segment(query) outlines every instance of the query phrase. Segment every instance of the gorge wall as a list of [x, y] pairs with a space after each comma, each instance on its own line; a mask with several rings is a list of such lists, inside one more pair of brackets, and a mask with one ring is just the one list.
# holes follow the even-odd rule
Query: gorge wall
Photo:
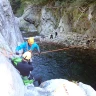
[[[23, 31], [30, 32], [34, 32], [34, 30], [38, 32], [46, 37], [47, 41], [49, 40], [50, 42], [50, 34], [51, 34], [55, 37], [54, 35], [57, 30], [58, 36], [58, 38], [54, 38], [55, 39], [51, 40], [53, 42], [65, 44], [67, 46], [76, 46], [92, 48], [96, 48], [96, 28], [95, 29], [96, 23], [96, 10], [96, 2], [93, 0], [92, 1], [94, 2], [89, 3], [86, 5], [79, 5], [74, 3], [76, 3], [75, 0], [74, 1], [73, 3], [68, 3], [67, 5], [66, 1], [62, 7], [59, 1], [52, 3], [48, 3], [42, 6], [38, 5], [36, 5], [32, 4], [30, 0], [29, 0], [24, 8], [24, 12], [22, 16], [20, 18], [20, 27]], [[26, 1], [28, 0], [24, 0]]]
[[12, 56], [11, 53], [13, 53], [18, 42], [22, 42], [23, 40], [23, 39], [20, 32], [18, 25], [16, 22], [17, 22], [14, 15], [9, 2], [8, 0], [0, 0], [0, 91], [1, 89], [0, 94], [0, 96], [24, 96], [24, 86], [21, 78], [19, 74], [15, 68], [13, 66], [8, 58]]
[[[22, 42], [23, 41], [20, 31], [18, 27], [18, 23], [16, 18], [13, 14], [13, 12], [11, 8], [10, 4], [8, 0], [0, 0], [0, 35], [2, 38], [3, 39], [0, 38], [0, 42], [1, 42], [0, 46], [2, 47], [7, 45], [10, 46], [11, 49], [14, 50], [14, 47], [17, 46], [18, 41], [19, 42]], [[4, 42], [7, 44], [2, 43]], [[4, 48], [6, 48], [5, 46]]]
[[[88, 85], [81, 83], [76, 84], [66, 80], [60, 79], [53, 80], [47, 81], [43, 83], [42, 83], [40, 87], [35, 87], [32, 85], [27, 86], [25, 87], [23, 83], [19, 73], [13, 66], [8, 58], [12, 56], [16, 46], [17, 46], [18, 42], [23, 42], [23, 39], [19, 29], [18, 18], [14, 17], [10, 4], [8, 0], [0, 0], [0, 18], [1, 16], [0, 23], [0, 78], [0, 96], [35, 96], [58, 96], [58, 94], [62, 93], [61, 96], [71, 94], [73, 94], [73, 96], [77, 96], [79, 93], [79, 96], [96, 96], [96, 93], [94, 89]], [[34, 14], [32, 18], [33, 22], [30, 18], [30, 21], [33, 24], [31, 25], [39, 31], [40, 29], [38, 28], [44, 28], [41, 26], [37, 24], [45, 24], [42, 22], [38, 20], [40, 20], [44, 18], [46, 18], [47, 18], [46, 20], [48, 20], [50, 18], [53, 19], [51, 21], [48, 26], [46, 24], [46, 27], [56, 30], [55, 29], [54, 25], [53, 27], [49, 26], [49, 25], [54, 23], [56, 22], [54, 18], [52, 16], [52, 18], [48, 14], [50, 13], [53, 16], [50, 12], [47, 14], [46, 12], [46, 8], [43, 8], [42, 11], [42, 17], [44, 17], [40, 19], [37, 17], [41, 17], [36, 15], [34, 17]], [[44, 33], [45, 31], [40, 31], [40, 33], [44, 34], [46, 37], [48, 33]], [[72, 29], [66, 26], [68, 25], [65, 24], [68, 31]], [[27, 24], [29, 24], [29, 18], [27, 18]], [[67, 90], [63, 88], [67, 88], [68, 89], [67, 93], [66, 91]], [[72, 88], [75, 89], [72, 92]], [[26, 22], [26, 18], [25, 17], [25, 21], [23, 22]], [[47, 15], [49, 17], [46, 17], [46, 13]], [[36, 24], [37, 25], [39, 26], [37, 28]], [[20, 19], [22, 19], [23, 15]], [[45, 19], [44, 19], [44, 23], [45, 21]], [[49, 22], [51, 20], [47, 21]], [[60, 23], [62, 21], [61, 19]], [[60, 30], [62, 29], [63, 31], [62, 27]], [[63, 32], [62, 30], [61, 34]], [[78, 93], [75, 92], [78, 91]], [[70, 86], [71, 83], [71, 88]], [[24, 24], [26, 23], [22, 23]], [[56, 28], [58, 28], [57, 26]], [[43, 29], [45, 30], [45, 28]], [[54, 86], [55, 84], [55, 88]], [[38, 12], [37, 13], [38, 15]], [[33, 23], [34, 22], [34, 25]], [[74, 88], [73, 87], [74, 85]]]

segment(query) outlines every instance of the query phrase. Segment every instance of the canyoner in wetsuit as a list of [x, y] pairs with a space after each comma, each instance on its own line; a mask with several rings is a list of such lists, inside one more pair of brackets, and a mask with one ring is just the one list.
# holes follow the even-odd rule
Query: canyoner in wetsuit
[[23, 53], [30, 50], [30, 51], [34, 51], [32, 50], [36, 49], [38, 50], [38, 53], [40, 53], [40, 49], [39, 45], [35, 42], [34, 41], [34, 37], [29, 37], [28, 41], [23, 43], [16, 47], [16, 54], [18, 55], [19, 54], [19, 50], [23, 49]]
[[29, 79], [33, 77], [30, 77], [33, 75], [30, 74], [33, 69], [33, 67], [32, 66], [28, 64], [28, 62], [30, 59], [32, 55], [31, 52], [28, 51], [26, 52], [22, 55], [22, 59], [21, 57], [19, 58], [20, 57], [16, 58], [18, 57], [14, 58], [11, 59], [12, 63], [15, 67], [20, 73], [20, 74], [22, 77], [22, 79], [25, 85], [27, 85], [33, 83], [34, 81], [32, 78], [31, 80]]
[[[34, 41], [34, 37], [29, 37], [28, 41], [23, 43], [18, 46], [17, 46], [15, 50], [17, 55], [19, 55], [19, 50], [23, 49], [23, 53], [27, 51], [32, 51], [36, 49], [37, 49], [39, 54], [40, 54], [40, 49], [39, 45], [35, 42]], [[32, 59], [30, 58], [29, 64], [33, 63], [32, 62]]]

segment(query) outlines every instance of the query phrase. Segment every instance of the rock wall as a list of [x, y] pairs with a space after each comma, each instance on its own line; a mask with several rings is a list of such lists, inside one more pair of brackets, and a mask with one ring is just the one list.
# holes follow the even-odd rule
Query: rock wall
[[8, 0], [0, 0], [0, 91], [1, 89], [0, 94], [0, 96], [24, 96], [24, 86], [21, 78], [18, 72], [13, 66], [8, 58], [12, 56], [13, 52], [14, 51], [16, 46], [17, 46], [18, 42], [22, 42], [23, 41], [22, 36], [19, 29], [17, 20], [13, 14], [10, 4]]
[[[45, 82], [40, 85], [40, 87], [35, 87], [32, 85], [24, 86], [24, 85], [18, 71], [15, 69], [8, 58], [10, 57], [12, 52], [16, 46], [17, 44], [17, 42], [22, 42], [23, 40], [20, 32], [18, 26], [18, 18], [15, 18], [13, 14], [9, 3], [8, 0], [0, 0], [0, 18], [1, 16], [0, 23], [0, 78], [0, 96], [35, 96], [58, 96], [58, 94], [62, 96], [62, 95], [66, 95], [66, 96], [70, 94], [70, 95], [75, 96], [79, 95], [86, 96], [96, 96], [96, 93], [93, 88], [90, 87], [92, 86], [85, 85], [82, 83], [78, 84], [81, 86], [79, 87], [78, 85], [66, 80], [61, 79], [51, 80]], [[54, 16], [48, 11], [47, 11], [44, 9], [42, 9], [44, 12], [41, 17], [44, 17], [40, 19], [44, 19], [44, 23], [42, 20], [42, 22], [37, 19], [36, 19], [39, 23], [44, 25], [46, 24], [46, 27], [53, 30], [56, 26], [54, 26], [55, 20], [52, 16]], [[46, 29], [41, 26], [42, 30], [41, 34], [42, 33], [44, 32], [44, 36], [46, 33]], [[67, 26], [63, 29], [65, 29], [69, 31], [72, 28], [66, 29], [69, 25], [68, 26], [66, 22], [65, 24]], [[39, 27], [38, 23], [35, 22], [34, 22], [35, 25], [36, 23]], [[29, 19], [26, 20], [29, 22]], [[47, 21], [46, 23], [45, 24], [45, 20]], [[50, 26], [53, 24], [53, 27]], [[46, 14], [47, 14], [47, 16], [49, 17], [46, 17]], [[49, 25], [47, 26], [47, 22]], [[47, 30], [47, 34], [48, 36], [48, 32]], [[48, 12], [48, 15], [47, 13], [45, 12]], [[34, 16], [33, 16], [34, 18], [36, 17]], [[66, 30], [65, 34], [67, 32]], [[75, 92], [79, 91], [78, 92], [78, 93]], [[63, 24], [59, 25], [60, 26]], [[51, 16], [49, 15], [51, 14]], [[50, 20], [51, 17], [51, 21]], [[31, 22], [33, 23], [33, 21]], [[73, 92], [72, 90], [73, 88]]]
[[0, 91], [1, 89], [0, 95], [3, 96], [24, 96], [24, 86], [21, 78], [18, 71], [14, 68], [8, 59], [6, 58], [1, 54], [0, 55], [0, 63], [1, 61], [0, 66]]
[[96, 92], [91, 86], [81, 83], [83, 82], [76, 83], [76, 82], [74, 83], [70, 81], [63, 79], [53, 79], [46, 81], [41, 84], [40, 87], [34, 87], [33, 85], [29, 85], [25, 87], [25, 93], [26, 91], [25, 96], [32, 96], [30, 95], [35, 96], [96, 96]]
[[[38, 32], [46, 37], [46, 39], [50, 41], [50, 40], [50, 36], [51, 34], [55, 37], [55, 33], [57, 30], [58, 36], [58, 38], [55, 38], [52, 40], [51, 41], [54, 42], [61, 43], [70, 46], [75, 46], [91, 48], [96, 48], [96, 31], [96, 27], [95, 29], [96, 24], [95, 20], [96, 14], [95, 15], [96, 5], [94, 4], [90, 4], [90, 5], [85, 7], [79, 6], [73, 6], [71, 5], [67, 7], [59, 7], [56, 5], [51, 6], [46, 5], [42, 7], [35, 6], [31, 5], [26, 7], [23, 16], [24, 16], [28, 19], [24, 21], [26, 21], [28, 24], [27, 28], [31, 27], [30, 26], [34, 29], [32, 30], [37, 30]], [[24, 23], [19, 23], [25, 25], [26, 25], [26, 23], [22, 22]], [[35, 26], [34, 28], [31, 26]], [[38, 11], [39, 9], [39, 13]]]
[[[37, 27], [39, 23], [40, 19], [39, 21], [40, 17], [39, 14], [40, 16], [39, 12], [40, 13], [37, 7], [33, 6], [31, 6], [30, 4], [25, 8], [24, 13], [19, 19], [20, 19], [19, 24], [19, 28], [20, 26], [21, 31], [30, 32], [37, 32]], [[34, 14], [34, 15], [33, 16], [33, 14]]]
[[19, 29], [18, 26], [17, 18], [16, 20], [15, 17], [13, 14], [10, 4], [8, 0], [0, 0], [0, 33], [3, 37], [5, 41], [8, 45], [9, 47], [10, 45], [10, 47], [14, 52], [15, 45], [16, 47], [18, 42], [22, 42], [23, 40]]

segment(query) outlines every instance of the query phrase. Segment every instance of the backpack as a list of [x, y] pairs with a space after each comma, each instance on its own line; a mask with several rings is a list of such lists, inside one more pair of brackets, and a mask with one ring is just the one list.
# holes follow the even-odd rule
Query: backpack
[[16, 58], [12, 58], [12, 60], [11, 60], [14, 65], [17, 66], [18, 63], [22, 61], [22, 58], [20, 57], [14, 57]]

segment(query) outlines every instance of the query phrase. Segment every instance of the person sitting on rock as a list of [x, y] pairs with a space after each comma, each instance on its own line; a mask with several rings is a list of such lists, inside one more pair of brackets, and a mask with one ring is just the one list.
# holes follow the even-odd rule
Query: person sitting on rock
[[[31, 57], [32, 57], [32, 53], [29, 51], [25, 52], [22, 56], [22, 58], [20, 57], [21, 58], [12, 58], [11, 61], [12, 63], [15, 67], [20, 73], [20, 74], [22, 77], [23, 81], [25, 85], [33, 83], [34, 81], [38, 81], [39, 86], [41, 83], [41, 79], [38, 77], [33, 77], [31, 73], [32, 73], [33, 68], [31, 64], [30, 66], [28, 63]], [[16, 59], [18, 59], [17, 62]], [[17, 63], [18, 60], [20, 61], [18, 62]]]

